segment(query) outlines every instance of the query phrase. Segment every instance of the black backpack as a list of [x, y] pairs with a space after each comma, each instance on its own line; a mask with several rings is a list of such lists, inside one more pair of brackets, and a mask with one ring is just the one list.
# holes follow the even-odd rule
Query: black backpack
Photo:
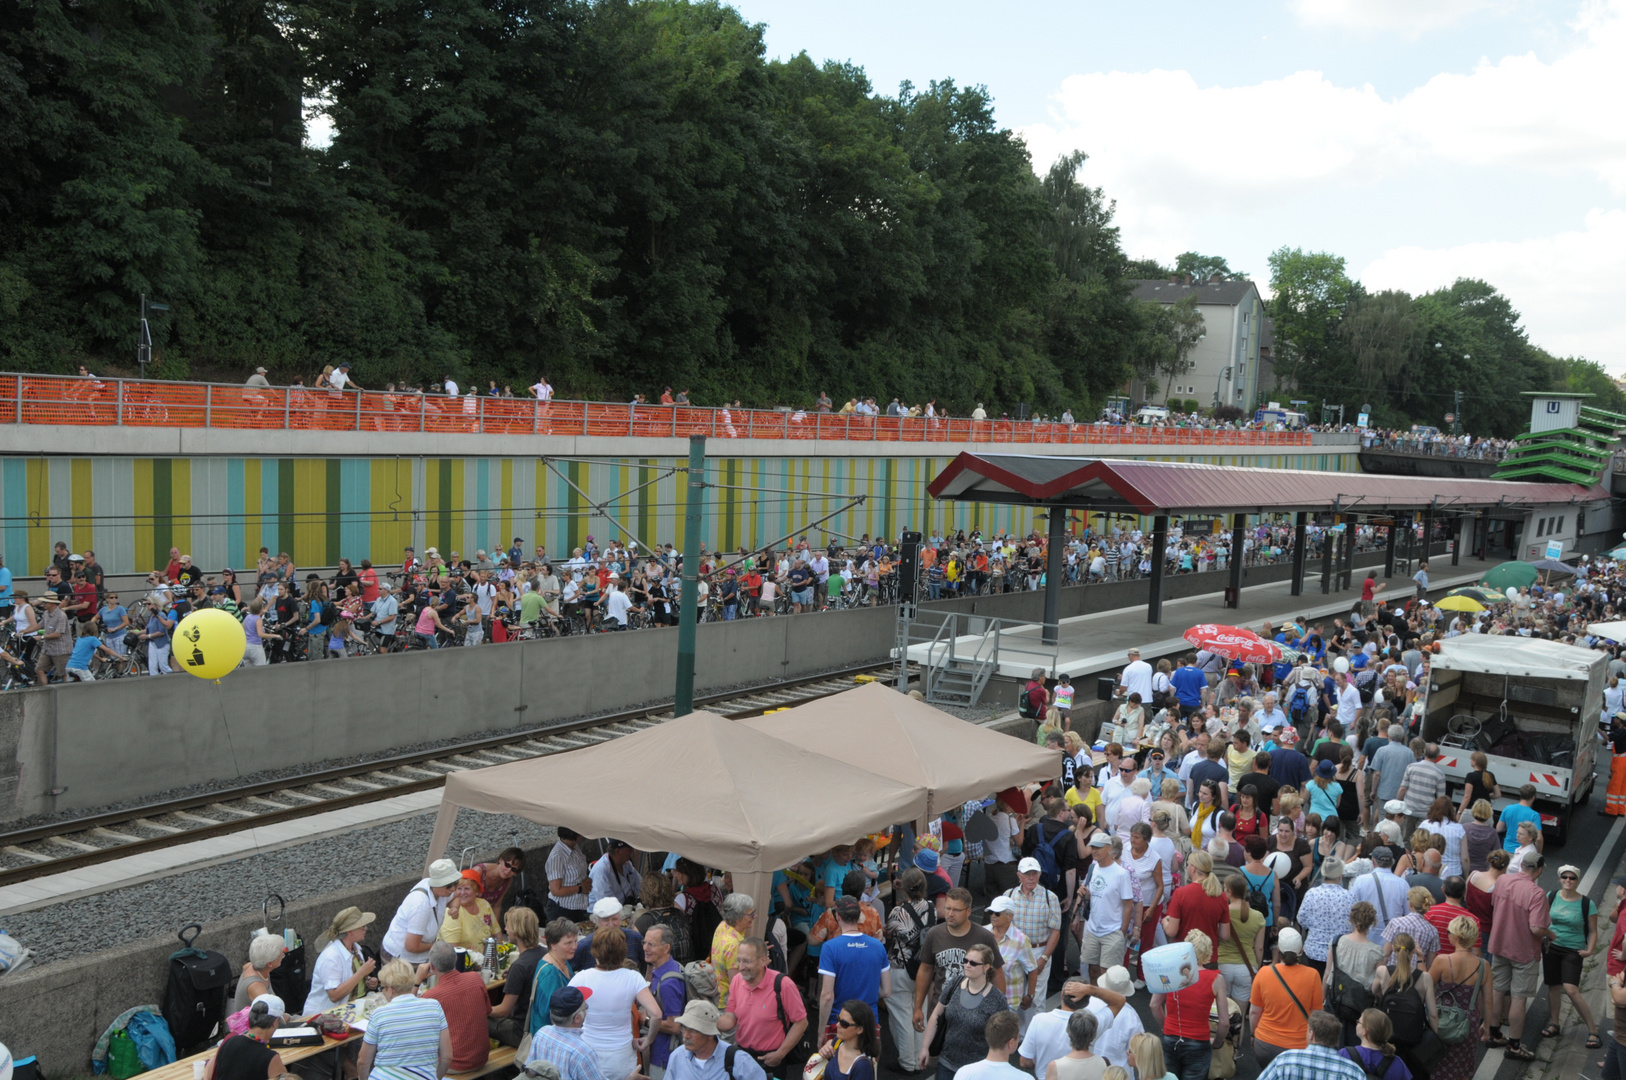
[[178, 1056], [187, 1056], [203, 1046], [225, 1019], [227, 1003], [227, 993], [233, 974], [227, 958], [221, 953], [195, 949], [191, 944], [203, 930], [201, 924], [194, 923], [183, 928], [178, 935], [184, 947], [170, 956], [168, 979], [162, 1013], [175, 1042]]
[[[1267, 925], [1271, 923], [1270, 898], [1260, 886], [1256, 885], [1246, 870], [1240, 870], [1248, 889], [1246, 899], [1250, 907], [1266, 920]], [[1266, 885], [1270, 883], [1267, 878]]]
[[1412, 1047], [1421, 1042], [1429, 1029], [1425, 1004], [1414, 983], [1403, 989], [1390, 989], [1384, 993], [1379, 1002], [1379, 1008], [1390, 1017], [1393, 1027], [1392, 1039], [1395, 1045], [1401, 1047]]

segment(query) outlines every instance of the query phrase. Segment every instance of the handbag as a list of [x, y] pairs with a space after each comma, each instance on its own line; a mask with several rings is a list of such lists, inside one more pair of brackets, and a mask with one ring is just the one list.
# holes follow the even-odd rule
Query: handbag
[[[815, 1054], [808, 1059], [802, 1073], [803, 1080], [822, 1080], [829, 1060], [820, 1055]], [[832, 1058], [839, 1052], [841, 1041], [837, 1039], [832, 1049]]]
[[1474, 974], [1475, 979], [1469, 1003], [1466, 1008], [1454, 1005], [1443, 1005], [1438, 1007], [1437, 1034], [1440, 1041], [1447, 1046], [1457, 1045], [1467, 1040], [1471, 1035], [1470, 1017], [1475, 1007], [1484, 964], [1482, 959]]
[[1369, 988], [1353, 980], [1337, 963], [1337, 945], [1343, 935], [1338, 935], [1329, 950], [1329, 961], [1333, 969], [1333, 979], [1329, 1004], [1334, 1015], [1348, 1023], [1356, 1022], [1364, 1010], [1373, 1006], [1374, 1000]]
[[[928, 1050], [931, 1057], [935, 1058], [940, 1055], [945, 1042], [948, 1023], [945, 1007], [945, 1013], [937, 1027]], [[943, 992], [940, 996], [940, 1004], [945, 1004], [951, 1000], [955, 991], [957, 991], [962, 980], [962, 976], [957, 976], [946, 984]]]

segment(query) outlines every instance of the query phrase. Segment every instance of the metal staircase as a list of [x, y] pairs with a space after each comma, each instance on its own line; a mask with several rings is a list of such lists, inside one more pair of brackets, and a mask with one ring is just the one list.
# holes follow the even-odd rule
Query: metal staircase
[[[1058, 646], [1041, 644], [1032, 637], [1033, 624], [966, 614], [919, 609], [907, 623], [900, 620], [899, 656], [916, 655], [920, 667], [922, 692], [929, 703], [968, 706], [977, 705], [990, 679], [998, 673], [1002, 652], [1008, 662], [1014, 655], [1033, 656], [1037, 665], [1054, 674]], [[1015, 634], [1020, 627], [1029, 633]]]

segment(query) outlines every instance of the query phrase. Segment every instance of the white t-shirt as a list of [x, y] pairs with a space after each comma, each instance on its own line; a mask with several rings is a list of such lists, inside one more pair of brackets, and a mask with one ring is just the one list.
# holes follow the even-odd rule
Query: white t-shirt
[[[1146, 1030], [1134, 1006], [1126, 1004], [1109, 1025], [1103, 1021], [1092, 1049], [1094, 1053], [1106, 1059], [1110, 1065], [1128, 1068], [1127, 1061], [1130, 1039]], [[1092, 998], [1092, 1006], [1099, 1002]]]
[[[433, 897], [427, 877], [415, 885], [397, 910], [382, 941], [383, 952], [390, 956], [399, 957], [415, 964], [428, 961], [428, 947], [437, 939], [447, 900]], [[426, 946], [421, 954], [405, 951], [405, 939], [410, 932], [419, 935]]]
[[609, 618], [623, 626], [627, 625], [627, 616], [632, 606], [631, 602], [625, 593], [618, 589], [609, 593], [606, 599], [606, 609]]
[[552, 395], [552, 387], [543, 380], [529, 387], [537, 400], [546, 401], [550, 400]]
[[448, 378], [444, 380], [443, 389], [446, 395], [450, 397], [456, 397], [459, 393], [459, 388], [453, 379]]
[[[1067, 1023], [1072, 1013], [1058, 1008], [1036, 1014], [1032, 1019], [1018, 1050], [1019, 1056], [1034, 1061], [1033, 1077], [1043, 1077], [1051, 1062], [1068, 1054], [1072, 1048], [1066, 1032]], [[1098, 1054], [1101, 1039], [1114, 1022], [1110, 1008], [1103, 1002], [1093, 997], [1087, 1000], [1084, 1010], [1095, 1015], [1098, 1025], [1095, 1047]]]
[[476, 586], [474, 590], [478, 607], [483, 618], [491, 616], [497, 591], [496, 587], [488, 582]]
[[1152, 683], [1153, 667], [1143, 660], [1137, 660], [1128, 664], [1121, 674], [1120, 683], [1125, 689], [1127, 694], [1138, 693], [1143, 704], [1149, 704], [1152, 699]]
[[1096, 864], [1090, 872], [1091, 911], [1087, 924], [1087, 931], [1100, 937], [1122, 932], [1124, 921], [1122, 902], [1133, 899], [1133, 888], [1129, 873], [1123, 866], [1115, 863], [1105, 867]]
[[985, 842], [985, 854], [987, 862], [998, 863], [1014, 862], [1010, 839], [1019, 834], [1020, 826], [1014, 815], [1002, 812], [995, 812], [991, 816], [998, 833], [995, 839]]
[[630, 1010], [640, 990], [647, 988], [647, 980], [636, 971], [624, 968], [608, 971], [591, 968], [575, 975], [568, 985], [588, 988], [591, 992], [583, 1033], [583, 1040], [596, 1051], [618, 1053], [626, 1049], [633, 1035], [630, 1019]]
[[954, 1073], [954, 1080], [1033, 1080], [1033, 1076], [1006, 1062], [995, 1062], [983, 1059], [962, 1066]]
[[1348, 682], [1338, 694], [1338, 702], [1337, 717], [1341, 724], [1348, 730], [1353, 730], [1361, 708], [1360, 692], [1353, 682]]
[[312, 969], [310, 992], [303, 1006], [302, 1014], [307, 1015], [325, 1011], [339, 1004], [328, 995], [327, 991], [336, 988], [352, 977], [354, 970], [351, 955], [340, 941], [334, 940], [327, 945], [318, 956]]
[[[1139, 886], [1141, 903], [1150, 905], [1157, 892], [1158, 880], [1162, 875], [1162, 863], [1157, 852], [1149, 843], [1146, 853], [1137, 859], [1130, 853], [1126, 840], [1126, 847], [1121, 864], [1131, 873], [1134, 885]], [[1165, 890], [1165, 901], [1168, 894]]]
[[350, 382], [348, 373], [341, 369], [333, 372], [329, 375], [330, 384], [337, 389], [343, 389]]

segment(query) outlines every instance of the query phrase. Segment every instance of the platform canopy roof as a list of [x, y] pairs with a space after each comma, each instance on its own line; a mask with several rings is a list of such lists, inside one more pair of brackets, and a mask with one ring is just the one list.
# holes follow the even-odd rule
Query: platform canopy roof
[[1518, 509], [1553, 504], [1583, 504], [1612, 497], [1602, 485], [1391, 476], [1373, 474], [1232, 467], [1193, 463], [963, 452], [927, 485], [934, 498], [1020, 505], [1040, 505], [1141, 514], [1329, 512], [1365, 514], [1404, 510]]

